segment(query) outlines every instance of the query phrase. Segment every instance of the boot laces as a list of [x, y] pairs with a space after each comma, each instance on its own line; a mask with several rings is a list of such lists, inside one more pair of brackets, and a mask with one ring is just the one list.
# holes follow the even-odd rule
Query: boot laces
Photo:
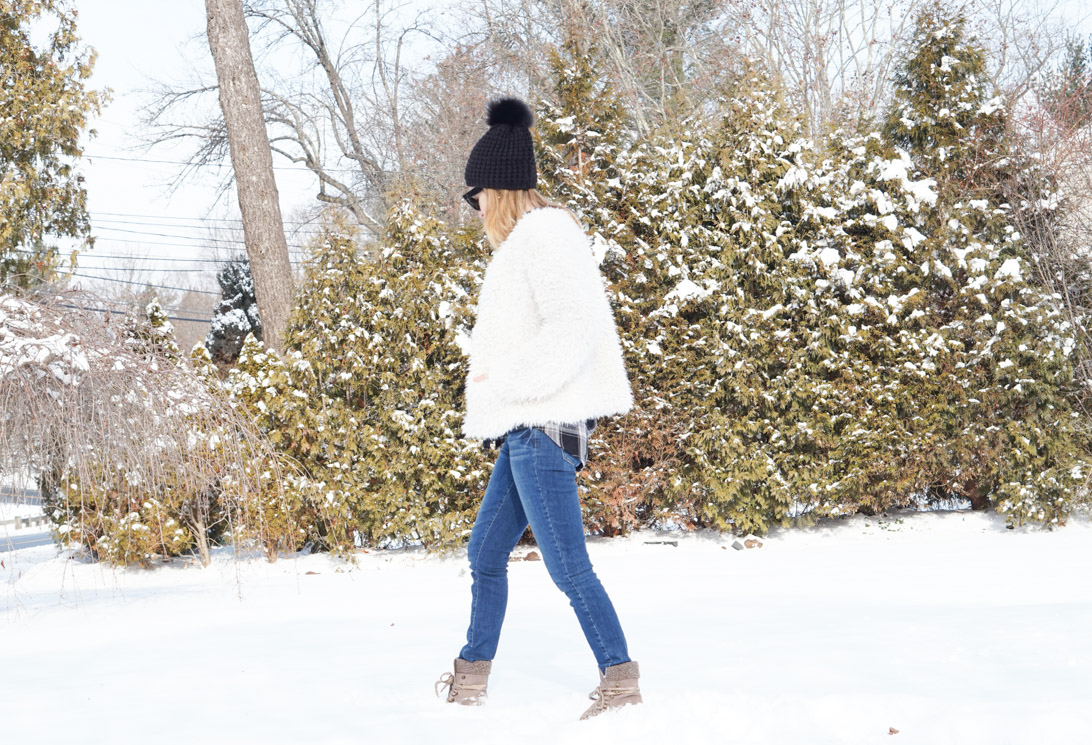
[[640, 689], [633, 687], [625, 687], [613, 685], [605, 681], [588, 695], [589, 699], [597, 703], [592, 707], [592, 713], [600, 713], [608, 709], [611, 701], [617, 696], [629, 694], [637, 692]]
[[486, 683], [458, 683], [454, 674], [450, 673], [444, 673], [435, 685], [436, 694], [438, 698], [442, 689], [446, 688], [448, 692], [448, 701], [454, 701], [457, 694], [462, 691], [479, 691], [484, 693], [487, 689]]
[[454, 691], [454, 675], [451, 673], [444, 673], [435, 685], [436, 695], [438, 698], [441, 694], [441, 689], [446, 688], [449, 694], [449, 699]]

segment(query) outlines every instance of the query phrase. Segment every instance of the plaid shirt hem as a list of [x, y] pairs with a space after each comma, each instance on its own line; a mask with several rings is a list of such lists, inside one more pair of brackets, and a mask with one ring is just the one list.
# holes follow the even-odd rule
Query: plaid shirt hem
[[[576, 470], [581, 470], [587, 462], [588, 441], [596, 426], [597, 421], [594, 417], [579, 422], [563, 423], [550, 422], [544, 425], [536, 425], [532, 427], [543, 432], [560, 447], [574, 457], [579, 458], [580, 464]], [[494, 447], [498, 448], [503, 444], [506, 435], [499, 438], [488, 439], [483, 442], [484, 448]]]
[[578, 458], [580, 462], [579, 470], [586, 464], [588, 443], [589, 438], [596, 425], [596, 419], [589, 419], [573, 423], [557, 423], [551, 422], [544, 425], [533, 427], [544, 432], [560, 447], [574, 457]]

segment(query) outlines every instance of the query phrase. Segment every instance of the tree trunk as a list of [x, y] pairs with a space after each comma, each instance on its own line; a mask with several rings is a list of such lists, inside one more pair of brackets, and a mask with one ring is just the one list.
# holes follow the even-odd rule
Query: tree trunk
[[253, 62], [241, 0], [206, 0], [208, 38], [217, 73], [220, 104], [224, 114], [248, 254], [265, 344], [279, 354], [283, 353], [283, 339], [293, 293], [291, 269], [273, 172], [272, 154], [263, 116], [259, 85]]

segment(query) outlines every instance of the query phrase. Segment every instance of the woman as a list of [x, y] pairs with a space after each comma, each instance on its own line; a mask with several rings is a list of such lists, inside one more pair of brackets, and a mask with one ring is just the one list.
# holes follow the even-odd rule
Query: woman
[[493, 253], [480, 290], [476, 322], [471, 334], [464, 434], [499, 446], [496, 462], [467, 545], [472, 577], [472, 604], [466, 644], [437, 687], [448, 686], [448, 703], [482, 704], [506, 608], [508, 557], [529, 523], [551, 578], [568, 597], [598, 664], [601, 684], [590, 696], [596, 702], [580, 718], [641, 701], [638, 665], [629, 659], [626, 641], [613, 606], [591, 566], [587, 551], [575, 475], [586, 463], [588, 436], [598, 418], [627, 412], [633, 403], [617, 330], [588, 237], [571, 212], [547, 201], [536, 191], [537, 173], [530, 130], [533, 117], [528, 107], [516, 98], [490, 102], [487, 118], [489, 129], [473, 147], [466, 167], [467, 201], [480, 212]]

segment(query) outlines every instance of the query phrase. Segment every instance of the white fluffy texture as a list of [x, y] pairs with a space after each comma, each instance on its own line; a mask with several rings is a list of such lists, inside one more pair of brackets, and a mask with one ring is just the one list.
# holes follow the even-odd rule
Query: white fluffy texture
[[[571, 421], [625, 413], [632, 407], [633, 399], [616, 326], [589, 237], [562, 209], [540, 208], [523, 216], [503, 244], [497, 248], [486, 270], [479, 295], [476, 321], [470, 336], [470, 362], [466, 385], [466, 414], [462, 433], [471, 438], [496, 438], [515, 426], [541, 424], [551, 421]], [[488, 375], [484, 381], [474, 382], [482, 374]]]
[[[355, 567], [320, 554], [269, 564], [260, 558], [236, 562], [221, 550], [208, 569], [189, 568], [180, 560], [152, 571], [118, 570], [68, 559], [49, 547], [0, 555], [0, 604], [4, 635], [3, 737], [7, 743], [230, 743], [262, 745], [394, 744], [564, 745], [737, 743], [759, 745], [1079, 745], [1092, 729], [1092, 588], [1079, 570], [1092, 564], [1092, 529], [1084, 518], [1054, 532], [1006, 528], [996, 514], [932, 513], [823, 522], [815, 530], [775, 531], [760, 548], [734, 551], [728, 536], [639, 532], [626, 538], [589, 541], [589, 553], [622, 621], [633, 658], [640, 663], [645, 704], [592, 720], [577, 721], [597, 680], [595, 665], [567, 599], [553, 586], [542, 562], [512, 562], [508, 610], [485, 707], [456, 707], [434, 696], [433, 683], [451, 664], [464, 637], [471, 598], [465, 552], [444, 560], [413, 552], [359, 553]], [[678, 546], [644, 544], [651, 540], [679, 540]]]

